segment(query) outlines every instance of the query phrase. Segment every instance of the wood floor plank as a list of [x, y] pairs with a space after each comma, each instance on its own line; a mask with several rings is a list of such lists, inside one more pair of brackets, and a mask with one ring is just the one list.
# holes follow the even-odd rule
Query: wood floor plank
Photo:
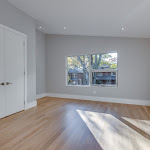
[[145, 106], [141, 106], [122, 104], [105, 103], [101, 102], [85, 101], [78, 100], [57, 98], [51, 97], [46, 97], [38, 100], [38, 106], [22, 112], [7, 117], [0, 120], [0, 150], [113, 150], [111, 149], [120, 150], [150, 150], [150, 107]]

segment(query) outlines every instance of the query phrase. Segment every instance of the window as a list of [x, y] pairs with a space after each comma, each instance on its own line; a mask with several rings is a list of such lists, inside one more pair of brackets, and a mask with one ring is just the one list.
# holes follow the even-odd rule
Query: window
[[[98, 84], [103, 85], [116, 85], [116, 76], [112, 76], [112, 73], [111, 75], [112, 72], [105, 72], [101, 73], [104, 75], [100, 76], [99, 75], [98, 76], [99, 72], [92, 72], [92, 84], [94, 85]], [[113, 73], [115, 73], [114, 71]]]
[[76, 78], [78, 76], [75, 74], [73, 74], [73, 78]]
[[111, 76], [116, 76], [116, 72], [111, 72]]
[[97, 73], [97, 76], [103, 76], [103, 73], [99, 72], [101, 73]]
[[116, 53], [107, 53], [103, 54], [102, 53], [98, 54], [86, 55], [79, 56], [67, 57], [67, 69], [66, 67], [67, 73], [67, 85], [91, 85], [112, 86], [116, 86], [117, 84], [117, 76], [118, 68], [117, 64], [118, 58], [118, 54]]
[[107, 53], [105, 54], [97, 54], [91, 55], [91, 63], [92, 69], [117, 69], [117, 53]]
[[117, 71], [117, 53], [107, 53], [103, 54], [97, 54], [91, 55], [91, 66], [92, 80], [91, 78], [92, 85], [117, 85], [117, 75], [116, 77]]
[[81, 55], [83, 56], [79, 56], [67, 57], [67, 85], [89, 85], [89, 55]]
[[67, 74], [69, 75], [69, 78], [71, 78], [71, 74]]

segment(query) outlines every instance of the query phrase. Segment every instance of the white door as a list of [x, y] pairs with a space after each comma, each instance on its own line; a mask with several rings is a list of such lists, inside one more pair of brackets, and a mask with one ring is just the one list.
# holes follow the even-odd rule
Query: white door
[[1, 27], [0, 29], [0, 118], [4, 117], [5, 115], [5, 85], [2, 85], [5, 83], [4, 72], [4, 31]]
[[5, 72], [6, 90], [6, 116], [13, 114], [20, 111], [24, 110], [24, 83], [25, 85], [24, 78], [24, 37], [10, 31], [5, 30]]

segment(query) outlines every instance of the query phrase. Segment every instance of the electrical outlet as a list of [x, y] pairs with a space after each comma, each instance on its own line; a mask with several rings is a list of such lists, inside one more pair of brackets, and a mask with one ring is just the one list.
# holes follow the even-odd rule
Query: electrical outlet
[[96, 91], [92, 92], [95, 94], [96, 94]]

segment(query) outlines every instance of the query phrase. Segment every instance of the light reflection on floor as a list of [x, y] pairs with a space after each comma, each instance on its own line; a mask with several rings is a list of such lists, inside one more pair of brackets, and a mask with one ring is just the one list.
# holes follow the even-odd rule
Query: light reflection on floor
[[137, 127], [147, 133], [150, 134], [150, 121], [148, 120], [147, 120], [133, 119], [125, 117], [122, 117], [123, 119], [129, 122]]
[[[149, 127], [146, 125], [148, 124], [149, 126], [150, 122], [147, 121], [144, 127], [144, 123], [142, 126], [141, 120], [139, 123], [138, 121], [123, 117], [119, 118], [120, 117], [116, 117], [110, 114], [101, 113], [89, 111], [77, 110], [78, 113], [95, 138], [96, 140], [102, 148], [104, 150], [150, 150], [150, 140], [149, 138], [150, 128], [145, 129], [145, 127]], [[143, 135], [144, 133], [144, 137]]]

